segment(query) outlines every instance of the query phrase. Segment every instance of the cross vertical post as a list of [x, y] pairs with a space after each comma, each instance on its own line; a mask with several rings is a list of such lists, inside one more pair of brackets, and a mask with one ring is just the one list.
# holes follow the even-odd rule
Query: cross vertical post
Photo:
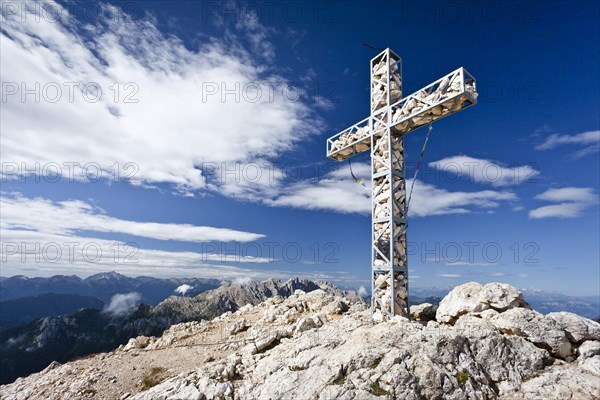
[[391, 49], [386, 49], [371, 60], [370, 66], [371, 82], [371, 116], [370, 120], [371, 142], [372, 234], [371, 255], [372, 261], [371, 316], [376, 322], [398, 315], [409, 316], [408, 300], [408, 275], [406, 251], [406, 200], [404, 160], [403, 135], [393, 136], [392, 127], [392, 105], [402, 98], [402, 66], [401, 59]]

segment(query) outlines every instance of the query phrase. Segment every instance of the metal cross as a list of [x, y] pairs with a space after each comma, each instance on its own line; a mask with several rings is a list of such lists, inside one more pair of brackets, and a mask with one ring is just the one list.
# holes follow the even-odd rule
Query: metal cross
[[347, 129], [327, 139], [327, 156], [339, 162], [371, 149], [372, 224], [371, 246], [372, 260], [371, 318], [376, 321], [388, 320], [395, 315], [410, 316], [408, 300], [408, 270], [406, 248], [407, 212], [403, 136], [408, 133], [477, 103], [476, 80], [462, 67], [441, 78], [409, 96], [402, 98], [402, 69], [400, 57], [388, 48], [372, 59], [370, 63], [371, 111], [370, 116]]

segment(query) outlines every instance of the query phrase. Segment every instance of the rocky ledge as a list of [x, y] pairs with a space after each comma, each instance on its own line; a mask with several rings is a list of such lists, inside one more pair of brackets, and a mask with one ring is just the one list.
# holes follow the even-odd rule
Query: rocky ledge
[[54, 364], [43, 371], [0, 388], [2, 399], [64, 399], [83, 398], [148, 399], [472, 399], [600, 399], [600, 324], [574, 314], [563, 312], [544, 315], [532, 310], [517, 290], [508, 285], [468, 283], [457, 287], [444, 298], [438, 307], [428, 304], [412, 307], [412, 320], [397, 316], [390, 321], [376, 324], [370, 320], [368, 306], [363, 302], [326, 292], [320, 289], [307, 293], [299, 289], [287, 299], [275, 296], [256, 306], [246, 305], [234, 313], [228, 312], [213, 320], [174, 325], [159, 338], [137, 337], [116, 351], [62, 365]]

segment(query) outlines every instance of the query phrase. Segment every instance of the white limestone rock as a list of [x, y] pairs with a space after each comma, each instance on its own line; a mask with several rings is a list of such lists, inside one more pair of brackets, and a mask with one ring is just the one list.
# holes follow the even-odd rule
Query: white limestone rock
[[557, 322], [567, 333], [569, 340], [573, 343], [580, 343], [586, 340], [600, 340], [600, 324], [591, 320], [569, 312], [554, 312], [546, 315]]
[[569, 365], [559, 365], [553, 366], [545, 370], [526, 376], [522, 383], [517, 392], [508, 394], [499, 398], [509, 400], [566, 399], [575, 399], [579, 400], [592, 399], [598, 399], [600, 391], [600, 356], [596, 356], [585, 360], [581, 363], [576, 363]]
[[147, 347], [151, 342], [151, 338], [149, 338], [145, 336], [141, 336], [134, 338], [130, 338], [128, 342], [122, 349], [124, 351], [129, 351], [135, 349], [143, 349]]
[[582, 343], [579, 347], [577, 351], [580, 358], [589, 358], [600, 354], [600, 341], [594, 340], [589, 340]]
[[436, 314], [436, 318], [438, 322], [448, 323], [452, 324], [459, 316], [469, 313], [476, 313], [491, 309], [501, 312], [512, 308], [519, 307], [529, 308], [529, 306], [524, 300], [522, 294], [513, 287], [509, 285], [500, 283], [490, 283], [483, 286], [476, 282], [469, 282], [454, 288], [440, 303]]
[[435, 320], [437, 310], [438, 306], [430, 303], [421, 303], [423, 304], [415, 305], [410, 307], [410, 314], [412, 319], [419, 321], [430, 321]]
[[247, 322], [244, 318], [240, 318], [242, 319], [237, 320], [232, 324], [228, 326], [228, 332], [230, 335], [234, 335], [244, 330], [248, 327]]
[[514, 308], [497, 315], [489, 320], [493, 324], [502, 332], [509, 335], [515, 335], [520, 336], [540, 347], [547, 349], [554, 356], [564, 358], [571, 356], [573, 350], [570, 342], [565, 332], [562, 328], [555, 320], [535, 311], [523, 308]]

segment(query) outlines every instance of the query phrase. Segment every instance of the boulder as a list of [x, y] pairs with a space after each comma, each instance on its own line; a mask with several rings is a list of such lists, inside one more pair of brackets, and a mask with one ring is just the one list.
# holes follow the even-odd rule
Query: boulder
[[438, 306], [430, 303], [421, 303], [423, 304], [415, 305], [410, 307], [410, 314], [412, 319], [419, 321], [431, 321], [436, 319], [436, 313]]
[[147, 347], [150, 343], [150, 338], [149, 338], [145, 336], [140, 336], [136, 338], [130, 338], [128, 342], [123, 348], [124, 351], [128, 351], [134, 349], [142, 349]]
[[489, 283], [484, 286], [475, 282], [470, 282], [456, 287], [441, 301], [436, 313], [436, 318], [438, 322], [448, 323], [452, 324], [462, 315], [469, 313], [478, 313], [488, 309], [492, 309], [500, 312], [517, 307], [530, 308], [523, 298], [522, 294], [513, 287], [507, 284], [497, 283]]
[[579, 347], [577, 352], [580, 358], [588, 358], [593, 357], [600, 354], [600, 341], [593, 340], [589, 340], [582, 343]]
[[234, 335], [245, 330], [248, 327], [247, 322], [244, 318], [237, 320], [232, 324], [228, 327], [228, 332], [230, 335]]
[[595, 356], [581, 360], [579, 364], [582, 369], [590, 373], [596, 377], [596, 393], [600, 393], [600, 354]]
[[557, 322], [567, 334], [567, 336], [572, 343], [581, 343], [587, 340], [600, 340], [600, 324], [594, 321], [569, 312], [554, 312], [546, 315]]
[[535, 311], [523, 308], [514, 308], [499, 314], [488, 320], [493, 324], [504, 334], [521, 336], [535, 345], [539, 347], [548, 350], [554, 357], [566, 358], [572, 355], [572, 346], [565, 332], [562, 328], [555, 320]]
[[326, 306], [324, 308], [324, 313], [332, 315], [339, 314], [337, 315], [342, 314], [348, 311], [349, 310], [349, 306], [347, 302], [345, 300], [341, 299], [340, 300], [336, 299], [336, 300], [330, 303]]

